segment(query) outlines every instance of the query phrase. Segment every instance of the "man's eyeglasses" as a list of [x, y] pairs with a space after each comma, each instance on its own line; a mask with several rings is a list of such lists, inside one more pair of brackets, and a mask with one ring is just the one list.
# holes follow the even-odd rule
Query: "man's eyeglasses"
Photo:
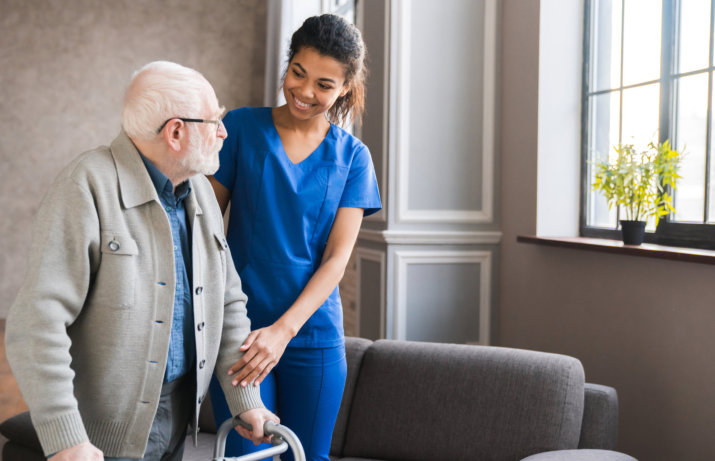
[[210, 123], [216, 125], [217, 134], [221, 124], [221, 120], [210, 120], [200, 119], [188, 118], [174, 117], [169, 119], [168, 119], [157, 129], [156, 133], [159, 134], [169, 121], [176, 119], [186, 122], [205, 123]]

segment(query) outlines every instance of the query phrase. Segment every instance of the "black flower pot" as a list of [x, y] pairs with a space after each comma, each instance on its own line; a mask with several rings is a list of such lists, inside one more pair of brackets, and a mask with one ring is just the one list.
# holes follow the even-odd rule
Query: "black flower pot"
[[623, 243], [627, 245], [638, 245], [642, 244], [644, 239], [646, 222], [642, 221], [620, 220]]

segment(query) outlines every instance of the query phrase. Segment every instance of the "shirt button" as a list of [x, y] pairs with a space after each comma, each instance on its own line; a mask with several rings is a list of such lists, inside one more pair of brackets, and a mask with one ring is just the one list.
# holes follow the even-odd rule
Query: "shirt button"
[[172, 207], [170, 206], [168, 206], [164, 209], [169, 212], [172, 211]]
[[178, 250], [178, 246], [176, 245], [174, 245], [173, 248], [175, 251]]
[[199, 364], [199, 368], [202, 369], [204, 368], [206, 360], [205, 362], [205, 360], [201, 360]]
[[198, 286], [195, 290], [195, 293], [198, 295], [202, 294], [203, 288], [202, 286]]
[[114, 252], [118, 251], [120, 248], [120, 244], [115, 240], [111, 240], [108, 244], [109, 249]]

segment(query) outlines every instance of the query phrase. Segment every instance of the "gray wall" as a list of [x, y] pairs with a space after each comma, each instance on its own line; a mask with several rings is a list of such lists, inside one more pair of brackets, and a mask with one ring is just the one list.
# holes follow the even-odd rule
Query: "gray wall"
[[32, 220], [40, 200], [60, 168], [81, 152], [111, 141], [121, 128], [119, 115], [123, 90], [134, 70], [147, 62], [159, 59], [171, 60], [198, 69], [213, 83], [221, 103], [230, 109], [242, 105], [260, 105], [262, 101], [265, 52], [265, 2], [250, 0], [216, 0], [208, 3], [185, 0], [119, 0], [110, 2], [91, 0], [0, 0], [0, 125], [2, 132], [0, 139], [0, 249], [0, 318], [4, 318], [24, 275]]
[[715, 460], [715, 445], [711, 437], [715, 430], [715, 368], [711, 357], [715, 347], [715, 308], [715, 266], [529, 245], [516, 242], [516, 235], [536, 233], [538, 83], [539, 61], [539, 1], [503, 0], [502, 5], [501, 101], [500, 131], [501, 153], [501, 202], [503, 239], [499, 281], [500, 319], [498, 336], [500, 345], [556, 352], [575, 356], [583, 362], [588, 381], [615, 386], [620, 397], [620, 449], [642, 460]]

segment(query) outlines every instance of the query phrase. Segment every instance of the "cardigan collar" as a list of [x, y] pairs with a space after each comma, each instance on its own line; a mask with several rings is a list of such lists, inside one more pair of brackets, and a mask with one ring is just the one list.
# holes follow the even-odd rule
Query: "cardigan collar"
[[[131, 208], [153, 201], [159, 201], [157, 191], [136, 147], [123, 130], [112, 142], [110, 148], [116, 166], [121, 198], [125, 208]], [[196, 198], [193, 178], [189, 178], [191, 191], [186, 200], [187, 210], [193, 215], [199, 215], [203, 214]]]

